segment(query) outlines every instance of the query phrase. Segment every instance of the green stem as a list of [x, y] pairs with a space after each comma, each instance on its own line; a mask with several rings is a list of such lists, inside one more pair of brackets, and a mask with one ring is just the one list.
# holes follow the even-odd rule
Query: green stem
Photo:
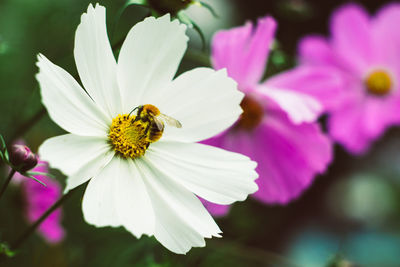
[[7, 178], [0, 191], [0, 200], [2, 196], [7, 187], [16, 171], [13, 169], [12, 168]]
[[194, 49], [188, 49], [186, 52], [185, 56], [184, 54], [184, 59], [188, 60], [195, 63], [201, 64], [203, 66], [211, 67], [210, 59], [209, 55], [208, 55], [201, 51]]
[[66, 194], [65, 194], [55, 203], [34, 223], [13, 243], [10, 245], [11, 250], [15, 250], [19, 248], [22, 244], [37, 228], [50, 214], [54, 211], [65, 201], [69, 198], [70, 198], [73, 193], [73, 192], [77, 191], [78, 188], [74, 188], [76, 189], [71, 190]]
[[19, 137], [20, 137], [25, 133], [38, 122], [47, 114], [46, 108], [42, 106], [40, 110], [24, 123], [23, 124], [19, 126], [13, 135], [11, 140], [13, 140], [13, 141]]

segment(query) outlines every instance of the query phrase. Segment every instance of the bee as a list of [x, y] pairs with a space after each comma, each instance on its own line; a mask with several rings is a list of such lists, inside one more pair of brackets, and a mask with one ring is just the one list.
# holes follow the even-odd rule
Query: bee
[[177, 120], [171, 117], [161, 113], [157, 107], [149, 104], [139, 106], [132, 110], [130, 114], [137, 109], [137, 114], [135, 118], [132, 122], [132, 124], [138, 122], [144, 126], [144, 135], [149, 143], [155, 142], [159, 140], [163, 133], [165, 127], [164, 122], [169, 125], [177, 128], [181, 128], [182, 124]]

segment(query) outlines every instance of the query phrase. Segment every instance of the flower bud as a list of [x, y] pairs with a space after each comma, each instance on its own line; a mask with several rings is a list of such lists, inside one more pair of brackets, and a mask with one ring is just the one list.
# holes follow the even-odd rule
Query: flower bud
[[38, 161], [37, 157], [27, 146], [23, 145], [22, 145], [17, 144], [13, 145], [10, 151], [10, 161], [13, 166], [14, 169], [21, 173], [23, 173], [33, 168], [37, 165]]
[[187, 8], [193, 1], [194, 0], [148, 0], [149, 5], [155, 10], [159, 13], [162, 14], [171, 13], [172, 16], [176, 15], [179, 11]]

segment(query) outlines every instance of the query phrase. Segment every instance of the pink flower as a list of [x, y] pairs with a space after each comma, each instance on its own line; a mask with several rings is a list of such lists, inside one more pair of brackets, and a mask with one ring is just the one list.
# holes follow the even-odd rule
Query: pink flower
[[[216, 137], [209, 139], [205, 143], [244, 154], [258, 162], [257, 172], [261, 176], [256, 180], [260, 189], [253, 196], [259, 200], [266, 203], [285, 204], [297, 197], [310, 185], [316, 175], [325, 171], [332, 157], [332, 146], [330, 140], [322, 132], [319, 126], [315, 121], [322, 110], [321, 106], [315, 99], [303, 94], [269, 84], [269, 80], [260, 82], [264, 73], [271, 44], [273, 40], [276, 24], [273, 18], [267, 17], [258, 20], [258, 25], [254, 29], [252, 24], [248, 23], [241, 27], [216, 33], [212, 42], [212, 59], [215, 69], [227, 68], [228, 74], [238, 82], [238, 86], [246, 95], [241, 104], [244, 112], [238, 122], [232, 128]], [[223, 215], [228, 211], [228, 207], [214, 204], [203, 201], [213, 215]]]
[[[328, 130], [333, 139], [341, 144], [350, 152], [356, 154], [364, 153], [375, 139], [382, 135], [388, 126], [400, 124], [400, 32], [397, 27], [400, 23], [400, 4], [391, 4], [381, 9], [373, 18], [359, 5], [347, 4], [334, 12], [330, 24], [331, 38], [326, 38], [319, 36], [308, 36], [301, 41], [299, 47], [301, 66], [278, 77], [273, 82], [279, 86], [283, 85], [293, 87], [297, 90], [311, 95], [323, 102], [329, 114], [328, 123]], [[340, 92], [335, 91], [336, 83], [340, 83]], [[305, 84], [314, 84], [314, 86], [306, 88]], [[335, 75], [337, 79], [330, 79]]]
[[[35, 175], [33, 176], [48, 185], [45, 187], [32, 179], [25, 177], [18, 173], [16, 173], [13, 179], [19, 183], [21, 187], [25, 200], [25, 216], [28, 222], [31, 223], [35, 222], [49, 208], [61, 197], [62, 193], [60, 184], [55, 180], [42, 175]], [[38, 229], [38, 232], [48, 243], [53, 244], [61, 242], [64, 238], [65, 232], [60, 222], [62, 217], [62, 210], [59, 208], [52, 213], [47, 219], [42, 222]], [[48, 166], [47, 162], [39, 161], [38, 165], [30, 171], [35, 172], [48, 173]]]

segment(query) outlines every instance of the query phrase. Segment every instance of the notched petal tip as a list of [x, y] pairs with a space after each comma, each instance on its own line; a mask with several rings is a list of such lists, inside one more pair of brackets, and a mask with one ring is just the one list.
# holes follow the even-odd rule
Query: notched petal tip
[[278, 25], [276, 20], [271, 16], [264, 16], [266, 17], [259, 18], [257, 21], [257, 26], [256, 24], [257, 29], [259, 29], [261, 28], [267, 31], [268, 30], [272, 36], [274, 35]]
[[240, 101], [244, 98], [245, 94], [241, 91], [239, 90], [237, 81], [230, 77], [228, 74], [227, 68], [222, 68], [218, 70], [215, 70], [216, 75], [220, 75], [229, 82], [226, 83], [230, 83], [230, 85], [236, 92], [236, 93], [240, 99], [239, 99]]
[[141, 27], [141, 25], [152, 24], [159, 24], [157, 25], [169, 24], [171, 28], [172, 27], [176, 27], [175, 31], [181, 32], [185, 37], [185, 41], [188, 42], [189, 39], [185, 32], [186, 32], [187, 26], [179, 21], [178, 19], [171, 19], [171, 17], [169, 13], [157, 18], [153, 16], [146, 17], [144, 20], [136, 24], [131, 30], [135, 28]]
[[187, 25], [183, 23], [180, 22], [179, 19], [174, 18], [173, 19], [169, 13], [166, 14], [158, 18], [156, 18], [156, 20], [165, 21], [169, 23], [171, 23], [180, 27], [182, 29], [180, 30], [186, 31], [187, 27]]
[[96, 3], [93, 7], [93, 5], [91, 2], [88, 6], [87, 12], [82, 14], [84, 15], [89, 14], [93, 12], [100, 11], [105, 11], [106, 9], [106, 8], [98, 3]]
[[343, 5], [336, 9], [333, 13], [330, 19], [330, 25], [332, 25], [347, 19], [348, 18], [352, 18], [356, 21], [358, 18], [363, 17], [369, 17], [369, 14], [366, 9], [362, 6], [356, 3], [351, 2]]
[[266, 24], [270, 24], [274, 26], [277, 26], [277, 22], [272, 16], [268, 15], [263, 17], [262, 17], [257, 20], [257, 23]]
[[[173, 19], [169, 13], [157, 18], [153, 17], [149, 17], [144, 20], [144, 21], [148, 20], [152, 20], [156, 23], [168, 23], [176, 27], [177, 27], [177, 29], [185, 34], [187, 27], [187, 25], [183, 23], [182, 23], [177, 19]], [[186, 41], [190, 40], [189, 39], [186, 35]]]
[[41, 67], [49, 61], [42, 53], [38, 53], [36, 57], [37, 61], [36, 60], [36, 65], [39, 69], [39, 71]]
[[[97, 2], [95, 6], [94, 7], [92, 3], [90, 3], [87, 9], [86, 13], [81, 14], [80, 25], [85, 24], [87, 20], [89, 20], [88, 16], [89, 17], [105, 16], [106, 10], [106, 8], [98, 3]], [[78, 25], [77, 32], [79, 28], [79, 26]]]

